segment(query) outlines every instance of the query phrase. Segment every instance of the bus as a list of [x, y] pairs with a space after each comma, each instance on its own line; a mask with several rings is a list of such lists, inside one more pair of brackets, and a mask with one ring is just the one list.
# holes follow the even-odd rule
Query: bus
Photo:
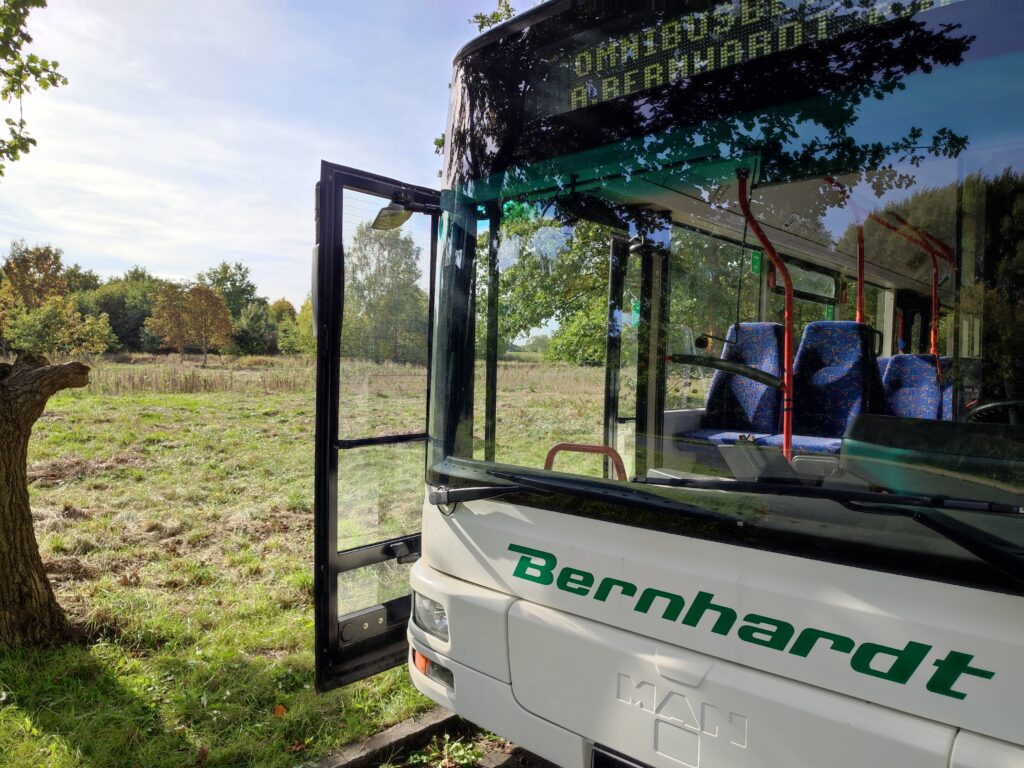
[[433, 701], [555, 763], [566, 767], [733, 768], [776, 766], [987, 768], [1024, 765], [1024, 104], [1024, 4], [1012, 0], [549, 0], [480, 35], [455, 56], [440, 190], [324, 162], [317, 187], [313, 314], [318, 336], [315, 470], [315, 640], [317, 687], [323, 691], [405, 663], [415, 686]]

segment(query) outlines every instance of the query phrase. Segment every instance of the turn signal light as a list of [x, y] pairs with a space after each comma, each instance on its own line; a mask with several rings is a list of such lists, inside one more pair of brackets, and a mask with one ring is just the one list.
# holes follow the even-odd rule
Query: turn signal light
[[414, 667], [422, 674], [451, 690], [454, 690], [454, 676], [450, 670], [434, 661], [431, 660], [414, 649], [412, 651], [412, 659]]

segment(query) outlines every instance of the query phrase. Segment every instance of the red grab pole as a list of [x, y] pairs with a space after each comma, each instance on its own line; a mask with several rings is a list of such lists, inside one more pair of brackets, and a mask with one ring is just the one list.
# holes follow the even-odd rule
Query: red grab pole
[[785, 290], [783, 374], [782, 380], [783, 400], [783, 454], [787, 461], [792, 461], [793, 403], [794, 318], [795, 317], [793, 286], [788, 270], [770, 241], [751, 212], [748, 196], [748, 180], [750, 172], [749, 168], [737, 168], [736, 172], [739, 186], [739, 195], [740, 207], [748, 225], [768, 255], [777, 272], [782, 278]]
[[897, 214], [891, 214], [899, 223], [907, 228], [908, 232], [886, 221], [876, 214], [872, 213], [869, 218], [891, 232], [898, 235], [917, 247], [928, 255], [931, 261], [932, 271], [931, 310], [930, 335], [930, 354], [938, 358], [938, 335], [939, 313], [938, 280], [938, 257], [947, 258], [945, 253], [933, 245], [930, 241], [933, 237], [919, 230]]
[[900, 224], [915, 233], [922, 242], [932, 261], [933, 270], [931, 319], [930, 334], [930, 354], [935, 355], [938, 374], [940, 382], [942, 378], [941, 365], [937, 343], [939, 319], [938, 272], [936, 257], [942, 257], [952, 269], [955, 265], [955, 257], [953, 252], [946, 244], [930, 233], [911, 224], [898, 213], [890, 212], [891, 216]]

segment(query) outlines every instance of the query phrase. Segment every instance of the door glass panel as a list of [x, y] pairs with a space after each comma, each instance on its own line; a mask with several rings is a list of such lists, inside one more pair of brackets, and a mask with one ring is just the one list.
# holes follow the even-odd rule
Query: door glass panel
[[[380, 232], [371, 227], [374, 217], [389, 200], [346, 189], [343, 198], [343, 223], [345, 258], [345, 293], [341, 343], [339, 433], [341, 440], [422, 433], [425, 421], [427, 373], [428, 304], [431, 224], [429, 215], [415, 214], [399, 228]], [[339, 454], [338, 521], [338, 550], [342, 551], [418, 531], [423, 494], [423, 441], [416, 440], [406, 443], [345, 448]]]
[[342, 551], [416, 532], [419, 528], [424, 494], [424, 445], [421, 439], [392, 445], [365, 446], [341, 451], [339, 455], [338, 550]]
[[[425, 214], [416, 213], [399, 228], [380, 232], [370, 227], [380, 208], [389, 202], [385, 199], [345, 189], [343, 199], [343, 225], [345, 256], [345, 292], [341, 347], [339, 435], [342, 439], [423, 432], [426, 404], [429, 267], [430, 263], [431, 219]], [[349, 478], [339, 477], [343, 488]], [[344, 516], [344, 507], [339, 499], [339, 508]]]
[[338, 574], [338, 616], [341, 617], [403, 596], [409, 593], [409, 570], [412, 564], [403, 564], [390, 560]]

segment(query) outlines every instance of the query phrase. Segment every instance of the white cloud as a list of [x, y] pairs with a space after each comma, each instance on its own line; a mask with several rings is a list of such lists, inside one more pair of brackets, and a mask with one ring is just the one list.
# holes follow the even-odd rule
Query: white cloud
[[[334, 51], [329, 30], [316, 29], [315, 16], [284, 15], [275, 7], [240, 0], [173, 3], [53, 0], [49, 9], [31, 19], [36, 51], [59, 59], [72, 84], [65, 88], [31, 95], [26, 101], [26, 120], [39, 145], [0, 179], [0, 241], [18, 238], [52, 243], [65, 249], [66, 258], [109, 275], [139, 262], [157, 274], [187, 278], [223, 259], [246, 262], [263, 294], [300, 301], [308, 290], [308, 259], [313, 239], [313, 191], [321, 156], [422, 183], [437, 161], [430, 153], [430, 138], [443, 129], [446, 75], [421, 73], [436, 80], [437, 103], [425, 98], [409, 75], [407, 100], [385, 99], [383, 111], [364, 94], [381, 89], [364, 66], [352, 65], [357, 52], [351, 44]], [[434, 71], [448, 73], [444, 57], [434, 63]], [[419, 158], [415, 174], [410, 173], [410, 156]], [[408, 51], [409, 58], [438, 54]], [[388, 64], [412, 72], [409, 63]]]

